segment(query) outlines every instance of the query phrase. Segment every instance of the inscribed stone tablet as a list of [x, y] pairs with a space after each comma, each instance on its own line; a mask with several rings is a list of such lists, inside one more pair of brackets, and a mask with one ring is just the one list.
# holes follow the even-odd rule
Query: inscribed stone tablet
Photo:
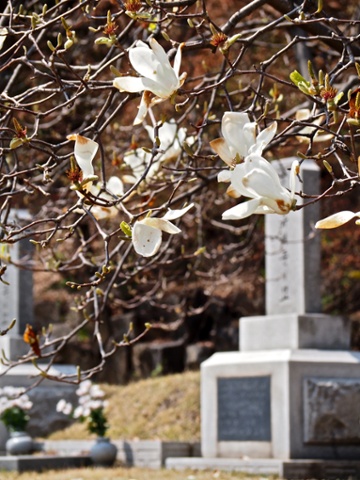
[[224, 378], [218, 378], [217, 384], [218, 396], [218, 441], [271, 441], [270, 397], [270, 376], [262, 376], [264, 377]]
[[321, 378], [313, 377], [304, 379], [304, 443], [311, 444], [344, 445], [360, 444], [360, 430], [359, 426], [360, 410], [360, 378]]

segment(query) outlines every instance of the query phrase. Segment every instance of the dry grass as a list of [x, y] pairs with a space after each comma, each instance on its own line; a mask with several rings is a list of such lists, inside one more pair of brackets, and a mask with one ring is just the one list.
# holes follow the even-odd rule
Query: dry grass
[[[106, 391], [109, 404], [107, 410], [110, 427], [107, 435], [113, 439], [160, 439], [164, 441], [200, 441], [200, 372], [186, 372], [182, 374], [165, 376], [143, 380], [124, 386], [115, 386], [105, 385], [101, 386]], [[86, 439], [91, 438], [83, 424], [77, 423], [64, 430], [56, 432], [50, 436], [51, 440], [70, 439]]]
[[[110, 427], [109, 434], [110, 438], [141, 439], [151, 439], [192, 441], [200, 439], [200, 372], [185, 372], [187, 373], [144, 380], [125, 386], [103, 386], [108, 395], [109, 401], [108, 411]], [[155, 480], [261, 480], [265, 478], [247, 475], [236, 472], [183, 470], [179, 471], [160, 469], [156, 470], [137, 468], [113, 467], [115, 468], [88, 468], [46, 471], [42, 473], [30, 472], [21, 473], [0, 471], [0, 480]], [[75, 424], [68, 429], [54, 433], [51, 439], [85, 439], [90, 438], [83, 425]]]
[[256, 477], [232, 472], [208, 471], [194, 471], [188, 470], [180, 471], [164, 470], [166, 469], [155, 470], [135, 468], [112, 468], [108, 469], [100, 468], [83, 468], [81, 469], [73, 469], [57, 471], [53, 470], [42, 473], [28, 472], [20, 474], [12, 472], [0, 472], [0, 476], [1, 480], [91, 480], [184, 480], [256, 480]]

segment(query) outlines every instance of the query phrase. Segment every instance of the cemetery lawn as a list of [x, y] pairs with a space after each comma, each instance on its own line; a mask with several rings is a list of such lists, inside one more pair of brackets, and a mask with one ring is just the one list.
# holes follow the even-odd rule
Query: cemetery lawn
[[[158, 439], [164, 441], [200, 441], [200, 372], [189, 371], [184, 373], [146, 379], [131, 383], [125, 386], [101, 385], [106, 394], [108, 401], [108, 406], [106, 410], [109, 424], [107, 435], [112, 439], [120, 439], [131, 440], [135, 439], [146, 440]], [[55, 432], [48, 437], [52, 440], [85, 439], [96, 438], [88, 433], [84, 424], [77, 422], [67, 429]]]
[[96, 480], [175, 480], [235, 480], [264, 480], [264, 477], [258, 477], [242, 474], [238, 472], [202, 471], [194, 471], [190, 470], [178, 471], [159, 469], [161, 470], [133, 468], [87, 468], [63, 470], [53, 470], [40, 473], [32, 472], [25, 472], [21, 474], [14, 472], [6, 472], [0, 471], [0, 480]]

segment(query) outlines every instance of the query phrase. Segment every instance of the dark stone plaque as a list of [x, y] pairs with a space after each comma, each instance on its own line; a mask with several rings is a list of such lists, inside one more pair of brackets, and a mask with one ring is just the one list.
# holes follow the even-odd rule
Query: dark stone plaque
[[270, 376], [261, 376], [263, 377], [223, 378], [218, 378], [217, 384], [218, 398], [218, 441], [271, 441], [270, 397]]

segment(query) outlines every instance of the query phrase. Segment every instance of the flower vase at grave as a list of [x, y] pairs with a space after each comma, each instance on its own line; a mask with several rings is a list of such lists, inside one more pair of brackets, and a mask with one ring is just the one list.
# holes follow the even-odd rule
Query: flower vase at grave
[[109, 467], [113, 465], [116, 459], [117, 453], [117, 446], [110, 442], [109, 438], [103, 437], [98, 437], [95, 444], [93, 446], [90, 451], [90, 456], [93, 463], [95, 466]]
[[10, 438], [6, 442], [6, 453], [9, 455], [24, 455], [31, 454], [34, 449], [34, 444], [32, 439], [26, 432], [22, 431], [10, 431]]

